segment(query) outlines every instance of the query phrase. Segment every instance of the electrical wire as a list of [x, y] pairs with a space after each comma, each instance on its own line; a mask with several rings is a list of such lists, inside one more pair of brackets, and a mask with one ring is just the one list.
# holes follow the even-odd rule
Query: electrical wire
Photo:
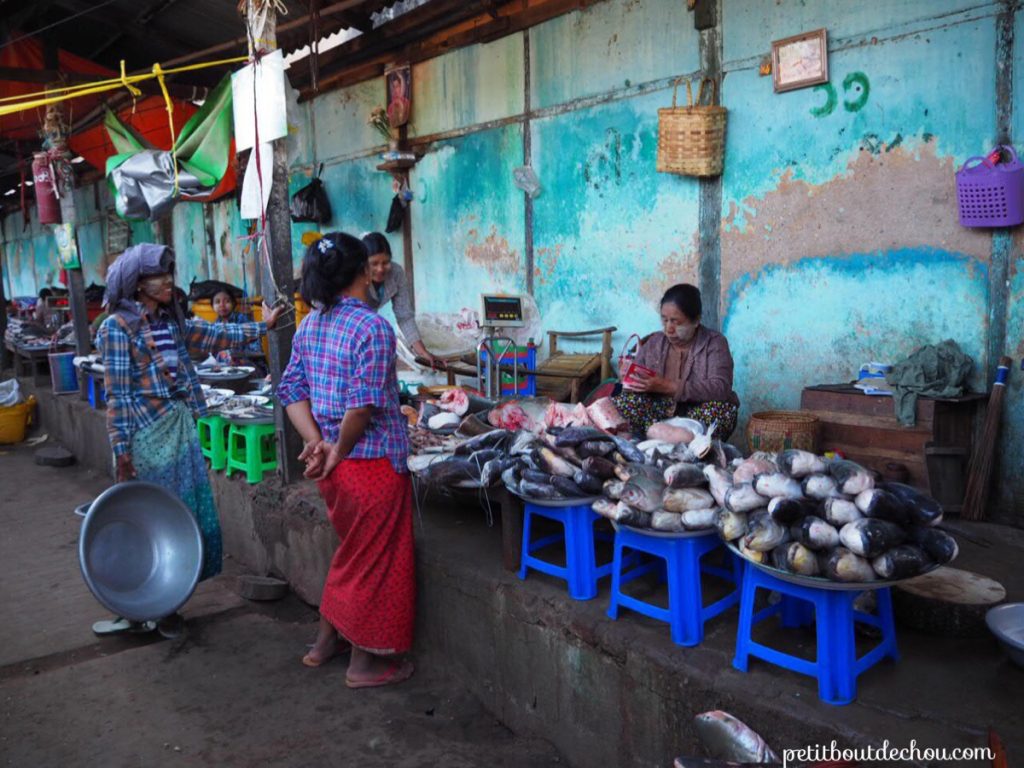
[[117, 1], [118, 0], [107, 0], [97, 5], [90, 7], [68, 17], [9, 41], [0, 46], [0, 50], [21, 41], [35, 36], [42, 32], [52, 29], [87, 14], [93, 13], [98, 10]]

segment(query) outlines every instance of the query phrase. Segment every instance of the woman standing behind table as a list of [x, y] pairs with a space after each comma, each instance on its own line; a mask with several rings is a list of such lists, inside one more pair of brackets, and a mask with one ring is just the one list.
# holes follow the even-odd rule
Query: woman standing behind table
[[625, 387], [625, 391], [613, 397], [613, 401], [636, 433], [644, 435], [652, 423], [678, 415], [697, 420], [707, 428], [716, 423], [715, 437], [725, 441], [736, 428], [739, 400], [733, 389], [733, 361], [726, 337], [701, 325], [702, 305], [699, 289], [689, 284], [677, 284], [666, 291], [659, 305], [663, 331], [652, 334], [639, 350], [635, 362], [656, 372], [651, 376], [638, 375], [635, 383]]
[[416, 321], [408, 285], [404, 270], [400, 265], [393, 263], [390, 245], [386, 237], [378, 231], [364, 234], [362, 241], [369, 255], [368, 259], [371, 281], [367, 303], [377, 311], [389, 301], [393, 302], [394, 315], [405, 340], [416, 354], [429, 361], [432, 366], [443, 365], [443, 361], [438, 361], [426, 348], [422, 341]]
[[[217, 317], [216, 324], [237, 324], [250, 322], [250, 318], [240, 312], [236, 311], [237, 297], [242, 293], [231, 286], [225, 284], [224, 289], [216, 291], [211, 300], [211, 305]], [[263, 349], [260, 341], [256, 340], [240, 350], [226, 351], [219, 353], [217, 357], [219, 361], [229, 365], [253, 364], [259, 376], [265, 376], [267, 372], [266, 365], [262, 363]]]
[[372, 285], [366, 248], [359, 239], [335, 231], [309, 246], [303, 262], [300, 289], [303, 299], [315, 308], [296, 331], [290, 360], [278, 388], [278, 396], [305, 445], [300, 458], [307, 463], [306, 476], [316, 480], [341, 543], [333, 556], [322, 594], [320, 623], [315, 644], [302, 660], [306, 666], [317, 667], [351, 646], [345, 685], [351, 688], [382, 686], [403, 681], [413, 674], [413, 664], [400, 656], [412, 648], [415, 599], [412, 487], [406, 466], [409, 448], [405, 419], [399, 409], [394, 330], [368, 303]]
[[116, 462], [116, 478], [119, 483], [134, 478], [154, 482], [178, 496], [194, 514], [203, 535], [204, 557], [201, 579], [210, 578], [221, 571], [221, 531], [193, 416], [206, 414], [205, 399], [190, 355], [203, 356], [231, 347], [241, 347], [259, 338], [275, 325], [281, 308], [266, 312], [267, 323], [215, 324], [183, 317], [181, 307], [175, 299], [173, 250], [163, 244], [140, 244], [127, 249], [108, 269], [106, 296], [109, 314], [96, 335], [105, 370], [108, 431]]

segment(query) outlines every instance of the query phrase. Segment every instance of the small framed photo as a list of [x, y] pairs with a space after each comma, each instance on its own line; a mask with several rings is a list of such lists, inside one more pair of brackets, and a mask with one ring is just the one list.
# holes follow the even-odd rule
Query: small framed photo
[[823, 28], [772, 42], [771, 51], [773, 84], [775, 92], [782, 92], [828, 82], [827, 31]]
[[385, 78], [387, 91], [386, 110], [390, 126], [394, 129], [406, 124], [411, 116], [411, 72], [409, 64], [388, 68], [385, 72]]

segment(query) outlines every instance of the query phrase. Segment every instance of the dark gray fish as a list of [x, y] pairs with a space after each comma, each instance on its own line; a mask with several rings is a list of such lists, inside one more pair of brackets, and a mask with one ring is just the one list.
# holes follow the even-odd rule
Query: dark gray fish
[[825, 461], [815, 454], [810, 452], [796, 449], [782, 450], [776, 457], [776, 462], [781, 470], [793, 477], [800, 478], [816, 473], [823, 473], [827, 470]]
[[531, 469], [540, 470], [541, 468], [536, 459], [534, 452], [524, 454], [517, 455], [517, 460], [521, 468], [529, 468]]
[[758, 494], [750, 483], [741, 483], [730, 487], [724, 494], [724, 506], [733, 512], [748, 512], [767, 506], [769, 499]]
[[589, 440], [581, 442], [576, 448], [579, 455], [585, 459], [594, 456], [605, 456], [611, 453], [615, 449], [615, 445], [610, 439], [604, 439], [600, 440]]
[[514, 460], [506, 457], [496, 457], [486, 462], [481, 469], [480, 481], [483, 486], [489, 487], [495, 483], [505, 470], [513, 465]]
[[554, 488], [568, 498], [583, 498], [591, 494], [587, 493], [570, 478], [553, 475], [550, 483], [554, 486]]
[[496, 458], [505, 457], [505, 452], [491, 448], [487, 449], [482, 449], [474, 452], [467, 457], [470, 462], [482, 468], [485, 463]]
[[519, 480], [516, 467], [513, 465], [504, 470], [501, 475], [502, 482], [509, 491], [515, 494], [519, 495]]
[[503, 449], [509, 444], [512, 437], [512, 433], [505, 429], [495, 429], [467, 440], [457, 446], [453, 452], [457, 455], [468, 455], [484, 449]]
[[873, 558], [902, 543], [906, 539], [906, 534], [902, 528], [894, 523], [880, 519], [864, 518], [847, 524], [840, 531], [840, 540], [843, 545], [857, 555], [868, 558]]
[[687, 488], [665, 489], [662, 495], [662, 505], [669, 512], [682, 513], [688, 510], [711, 509], [715, 506], [714, 498], [705, 488]]
[[815, 502], [802, 498], [775, 497], [769, 501], [768, 510], [773, 519], [780, 524], [788, 526], [797, 523], [805, 517], [816, 513], [817, 507]]
[[616, 501], [603, 498], [599, 498], [592, 502], [591, 507], [594, 512], [599, 515], [606, 518], [611, 519], [617, 505]]
[[565, 446], [574, 447], [586, 441], [605, 440], [609, 434], [595, 427], [585, 426], [571, 426], [564, 429], [558, 434], [555, 440], [555, 444], [560, 447]]
[[642, 475], [638, 475], [633, 477], [626, 483], [620, 499], [632, 507], [647, 512], [652, 512], [661, 508], [664, 485], [661, 478], [653, 479]]
[[584, 460], [582, 470], [587, 473], [605, 480], [610, 479], [616, 476], [616, 464], [608, 459], [598, 456], [591, 456]]
[[800, 522], [792, 526], [791, 532], [792, 538], [811, 550], [820, 551], [833, 549], [840, 544], [840, 535], [836, 528], [824, 520], [816, 516], [807, 515]]
[[851, 461], [843, 459], [838, 459], [828, 462], [828, 471], [836, 481], [840, 491], [845, 494], [855, 496], [863, 491], [874, 487], [874, 476], [862, 466]]
[[427, 428], [429, 419], [441, 413], [442, 409], [435, 405], [426, 401], [423, 401], [420, 406], [417, 424], [418, 427]]
[[539, 468], [552, 474], [556, 474], [565, 477], [571, 477], [578, 468], [550, 448], [546, 447], [540, 447], [534, 454], [534, 458]]
[[762, 511], [750, 516], [746, 533], [742, 540], [743, 547], [758, 552], [769, 552], [789, 539], [788, 530], [774, 521], [766, 511]]
[[836, 480], [832, 477], [828, 475], [815, 473], [804, 477], [801, 484], [804, 496], [810, 498], [822, 500], [827, 498], [839, 496], [838, 486]]
[[909, 515], [911, 524], [921, 526], [927, 526], [934, 525], [941, 521], [943, 516], [943, 508], [935, 499], [906, 484], [894, 482], [879, 484], [879, 488], [892, 494], [903, 502]]
[[659, 510], [652, 513], [650, 527], [655, 530], [667, 532], [682, 532], [686, 530], [680, 514], [663, 510]]
[[607, 480], [603, 485], [603, 492], [605, 496], [616, 501], [619, 500], [625, 488], [625, 482], [615, 479], [617, 480]]
[[430, 484], [448, 486], [464, 480], [478, 480], [482, 467], [470, 461], [464, 457], [454, 457], [446, 460], [432, 463], [421, 473], [421, 478]]
[[675, 488], [696, 487], [705, 485], [707, 480], [704, 474], [704, 465], [680, 462], [672, 464], [665, 469], [663, 475], [665, 483], [668, 487]]
[[623, 481], [627, 481], [640, 476], [656, 481], [664, 485], [663, 471], [652, 465], [642, 463], [630, 463], [623, 465], [618, 465], [615, 470], [616, 476]]
[[626, 460], [630, 462], [634, 462], [643, 463], [645, 459], [644, 455], [633, 443], [618, 436], [610, 436], [617, 449]]
[[715, 519], [715, 526], [721, 538], [727, 541], [734, 541], [745, 535], [747, 531], [748, 521], [747, 513], [738, 512], [734, 512], [726, 508], [721, 508], [718, 513]]
[[531, 499], [556, 499], [563, 497], [556, 488], [550, 484], [536, 483], [523, 479], [519, 485], [519, 491], [522, 496]]
[[777, 567], [795, 573], [807, 576], [816, 576], [819, 572], [819, 563], [815, 552], [809, 549], [799, 542], [794, 541], [781, 545], [772, 551], [772, 563]]
[[690, 509], [680, 513], [681, 520], [685, 528], [690, 531], [713, 529], [720, 509], [716, 507], [712, 507], [705, 509]]
[[863, 514], [859, 510], [854, 502], [840, 497], [834, 497], [823, 500], [821, 508], [825, 520], [837, 528], [841, 528], [846, 524], [862, 518]]
[[831, 580], [843, 582], [869, 582], [875, 580], [875, 572], [868, 560], [843, 547], [836, 547], [828, 556], [825, 562], [824, 573]]
[[581, 469], [573, 474], [573, 481], [584, 491], [589, 495], [597, 495], [601, 493], [603, 489], [603, 483], [602, 479]]
[[509, 450], [510, 455], [519, 455], [528, 453], [533, 450], [537, 441], [536, 436], [530, 432], [524, 430], [516, 433]]
[[937, 528], [929, 527], [914, 527], [907, 531], [907, 539], [922, 548], [928, 556], [936, 562], [943, 565], [952, 561], [958, 555], [958, 546], [956, 541], [951, 535]]
[[551, 484], [552, 475], [546, 472], [529, 468], [525, 468], [521, 470], [521, 475], [522, 479], [527, 480], [532, 483]]
[[611, 519], [617, 522], [634, 527], [641, 528], [650, 528], [652, 514], [649, 512], [635, 509], [621, 501], [616, 506], [612, 514]]
[[905, 504], [892, 493], [877, 488], [873, 488], [861, 492], [855, 499], [855, 503], [865, 517], [882, 519], [901, 525], [906, 525], [910, 519], [910, 514]]
[[912, 577], [921, 573], [933, 563], [932, 559], [919, 546], [912, 544], [902, 544], [873, 559], [871, 563], [876, 574], [883, 579], [903, 579]]

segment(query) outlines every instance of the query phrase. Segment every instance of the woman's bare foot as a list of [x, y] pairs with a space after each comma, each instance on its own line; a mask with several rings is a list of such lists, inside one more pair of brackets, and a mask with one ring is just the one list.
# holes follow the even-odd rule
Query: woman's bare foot
[[349, 648], [349, 644], [341, 639], [332, 625], [321, 616], [315, 643], [302, 659], [302, 663], [309, 667], [318, 667]]
[[377, 687], [402, 682], [413, 675], [414, 667], [411, 661], [400, 656], [387, 657], [374, 655], [353, 647], [352, 657], [346, 673], [346, 685], [350, 688]]

